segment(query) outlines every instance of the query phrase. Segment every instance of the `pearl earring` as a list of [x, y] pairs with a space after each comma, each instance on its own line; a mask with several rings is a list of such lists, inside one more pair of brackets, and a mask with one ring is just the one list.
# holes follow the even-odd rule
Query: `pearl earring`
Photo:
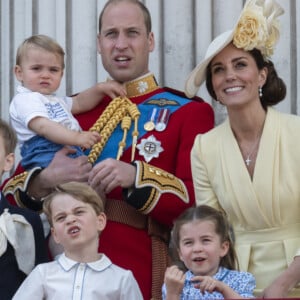
[[263, 95], [262, 88], [262, 87], [259, 87], [258, 91], [259, 89], [259, 96], [261, 99]]

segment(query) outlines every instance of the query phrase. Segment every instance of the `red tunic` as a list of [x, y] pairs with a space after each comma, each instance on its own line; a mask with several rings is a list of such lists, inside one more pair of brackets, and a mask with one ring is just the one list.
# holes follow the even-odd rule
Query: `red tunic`
[[[185, 209], [195, 204], [190, 163], [190, 151], [194, 141], [196, 134], [205, 132], [211, 129], [214, 124], [213, 112], [211, 106], [204, 102], [192, 100], [187, 104], [176, 110], [169, 119], [166, 130], [161, 132], [155, 131], [148, 132], [141, 137], [139, 137], [139, 141], [143, 138], [153, 135], [160, 142], [163, 149], [158, 158], [154, 158], [148, 163], [173, 174], [184, 182], [189, 194], [189, 202], [187, 203], [172, 193], [165, 192], [160, 196], [159, 200], [149, 215], [160, 223], [171, 226], [174, 219]], [[151, 268], [152, 258], [151, 241], [147, 231], [138, 229], [122, 224], [114, 222], [109, 222], [101, 236], [100, 247], [100, 251], [105, 253], [111, 258], [113, 262], [127, 269], [131, 269], [141, 288], [145, 299], [150, 299], [151, 291]], [[77, 118], [81, 126], [86, 130], [91, 127], [102, 112], [105, 107], [103, 103], [91, 112], [79, 115]], [[150, 98], [154, 95], [164, 91], [162, 88], [152, 93], [131, 99], [134, 103], [139, 104]], [[108, 198], [118, 199], [123, 200], [121, 188], [111, 193]], [[121, 157], [121, 161], [130, 162], [131, 150], [130, 146]], [[139, 155], [139, 151], [136, 151], [135, 160], [145, 161], [144, 157]]]
[[[214, 115], [211, 106], [198, 98], [191, 100], [186, 98], [182, 93], [166, 88], [159, 88], [146, 94], [129, 98], [137, 105], [144, 103], [139, 128], [143, 127], [145, 120], [149, 119], [154, 107], [161, 108], [167, 107], [165, 103], [174, 107], [165, 130], [145, 132], [139, 135], [138, 143], [152, 135], [160, 142], [163, 149], [158, 156], [152, 158], [149, 164], [174, 175], [186, 186], [187, 194], [185, 198], [178, 195], [172, 186], [160, 190], [154, 202], [148, 199], [153, 195], [146, 189], [134, 190], [130, 200], [126, 199], [121, 188], [115, 189], [107, 196], [107, 200], [112, 199], [129, 202], [130, 204], [137, 203], [135, 208], [148, 215], [154, 220], [171, 228], [173, 220], [185, 209], [195, 204], [190, 162], [190, 153], [196, 134], [204, 133], [214, 127]], [[101, 233], [99, 251], [104, 253], [116, 264], [126, 269], [132, 270], [135, 277], [138, 282], [145, 299], [151, 299], [152, 267], [152, 250], [151, 239], [146, 229], [139, 229], [129, 225], [109, 220], [106, 229]], [[111, 99], [105, 98], [98, 106], [91, 111], [75, 116], [84, 130], [88, 130], [95, 122], [109, 103]], [[104, 149], [102, 159], [110, 156], [114, 158], [118, 145], [117, 141], [106, 145], [114, 149]], [[131, 162], [131, 140], [126, 143], [128, 147], [123, 153], [121, 160], [127, 162]], [[133, 160], [145, 162], [145, 157], [137, 149]], [[148, 209], [143, 211], [141, 207], [146, 203], [150, 203]], [[159, 178], [154, 173], [155, 180], [159, 185]], [[109, 139], [114, 139], [115, 131]], [[157, 185], [154, 181], [152, 188]], [[148, 100], [155, 98], [154, 102]], [[164, 98], [167, 92], [167, 99]]]

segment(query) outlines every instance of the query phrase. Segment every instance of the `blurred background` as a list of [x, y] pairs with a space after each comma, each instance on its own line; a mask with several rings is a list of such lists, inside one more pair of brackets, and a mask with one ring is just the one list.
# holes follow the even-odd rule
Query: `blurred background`
[[[100, 57], [97, 51], [98, 15], [107, 0], [0, 0], [0, 57], [1, 61], [0, 76], [0, 114], [3, 119], [8, 120], [8, 111], [9, 103], [14, 94], [17, 83], [14, 77], [13, 70], [17, 48], [24, 39], [34, 34], [46, 34], [56, 39], [66, 51], [66, 68], [62, 84], [56, 94], [63, 95], [69, 95], [77, 92], [107, 78], [107, 74], [102, 67]], [[215, 36], [224, 31], [233, 27], [243, 7], [244, 1], [240, 0], [144, 0], [152, 15], [153, 30], [156, 42], [155, 51], [151, 54], [150, 68], [155, 74], [160, 85], [183, 90], [186, 77], [198, 62], [203, 58], [208, 45]], [[281, 36], [272, 59], [280, 76], [284, 79], [287, 86], [287, 99], [278, 105], [278, 109], [282, 111], [300, 115], [300, 99], [298, 89], [300, 85], [299, 77], [300, 65], [300, 1], [292, 0], [278, 0], [285, 10], [285, 14], [280, 17], [281, 25]], [[203, 87], [199, 90], [198, 95], [214, 105], [216, 116], [216, 124], [220, 123], [227, 115], [222, 106], [212, 101]]]

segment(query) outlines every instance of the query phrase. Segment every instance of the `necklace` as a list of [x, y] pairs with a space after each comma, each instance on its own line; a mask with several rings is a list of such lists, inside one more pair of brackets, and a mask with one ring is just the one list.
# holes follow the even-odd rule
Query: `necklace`
[[244, 160], [247, 166], [249, 166], [252, 161], [251, 157], [253, 154], [259, 143], [260, 139], [260, 135], [259, 135], [253, 147], [249, 153], [247, 154], [247, 158]]

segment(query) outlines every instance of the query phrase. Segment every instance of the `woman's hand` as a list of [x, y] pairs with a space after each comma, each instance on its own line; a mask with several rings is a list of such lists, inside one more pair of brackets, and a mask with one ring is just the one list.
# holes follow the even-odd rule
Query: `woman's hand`
[[263, 291], [262, 296], [264, 298], [283, 298], [288, 296], [288, 292], [300, 281], [300, 256], [296, 256], [293, 261], [287, 269], [282, 273]]

